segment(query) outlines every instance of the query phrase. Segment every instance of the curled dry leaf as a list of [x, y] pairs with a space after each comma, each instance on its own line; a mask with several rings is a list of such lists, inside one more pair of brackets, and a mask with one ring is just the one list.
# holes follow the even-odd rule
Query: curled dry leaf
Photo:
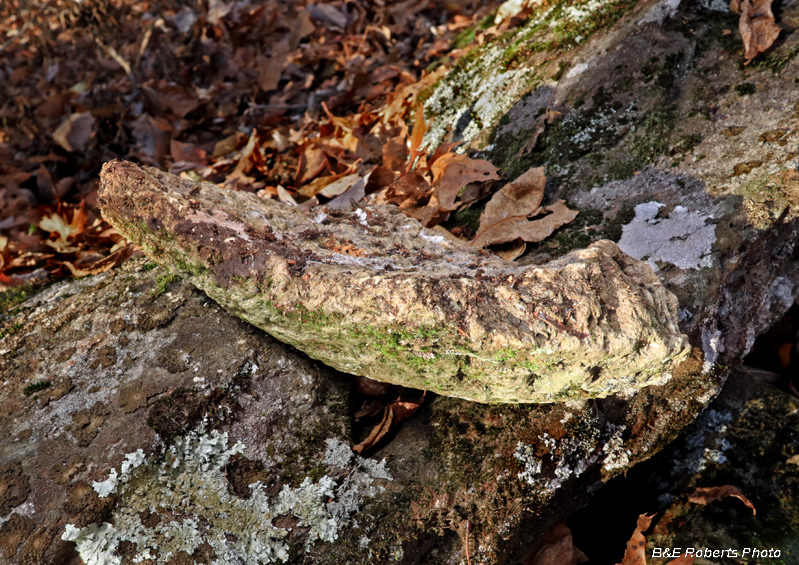
[[754, 506], [736, 487], [729, 485], [714, 487], [704, 487], [698, 488], [689, 496], [689, 501], [697, 504], [706, 505], [718, 500], [730, 497], [739, 498], [756, 516], [756, 510]]
[[765, 51], [775, 42], [781, 30], [776, 24], [771, 8], [772, 0], [732, 0], [729, 7], [732, 12], [740, 14], [739, 27], [745, 49], [745, 60], [748, 64], [757, 54]]
[[561, 199], [548, 206], [540, 208], [540, 211], [549, 214], [538, 219], [530, 220], [522, 216], [514, 216], [489, 224], [485, 230], [479, 231], [470, 245], [480, 248], [493, 244], [504, 243], [520, 238], [527, 242], [539, 242], [547, 238], [558, 228], [572, 221], [578, 215], [577, 211], [569, 209]]
[[63, 263], [75, 277], [81, 277], [98, 274], [109, 270], [115, 266], [120, 264], [129, 258], [135, 250], [134, 245], [125, 245], [109, 255], [104, 257], [101, 257], [97, 260], [88, 264], [81, 264], [77, 266], [68, 261], [64, 261]]
[[627, 544], [624, 556], [620, 565], [646, 565], [646, 540], [643, 532], [650, 527], [654, 514], [650, 515], [643, 514], [638, 517], [636, 529]]
[[[494, 195], [487, 205], [481, 216], [478, 231], [471, 245], [480, 248], [494, 244], [505, 243], [520, 239], [527, 242], [535, 242], [542, 241], [558, 228], [574, 219], [579, 212], [568, 209], [562, 201], [557, 201], [548, 207], [539, 207], [543, 198], [546, 181], [543, 167], [536, 167], [528, 170], [518, 178], [504, 187]], [[549, 214], [539, 219], [528, 220], [529, 217], [544, 213]]]
[[439, 209], [443, 211], [451, 211], [456, 209], [455, 202], [459, 192], [466, 185], [473, 182], [481, 182], [501, 179], [497, 173], [497, 168], [488, 161], [483, 159], [473, 159], [467, 156], [453, 153], [448, 153], [436, 159], [431, 166], [433, 177], [433, 183]]
[[56, 129], [52, 135], [57, 144], [67, 151], [71, 152], [84, 150], [94, 131], [95, 119], [89, 111], [82, 113], [74, 113], [67, 117]]
[[408, 174], [403, 175], [384, 189], [378, 196], [374, 203], [381, 204], [392, 203], [396, 205], [401, 209], [405, 210], [419, 207], [421, 201], [430, 194], [431, 187], [426, 178], [419, 171], [415, 171]]
[[372, 447], [390, 431], [398, 426], [403, 421], [415, 413], [423, 403], [425, 394], [417, 401], [402, 401], [398, 400], [386, 406], [382, 421], [377, 425], [373, 429], [366, 439], [353, 447], [354, 451], [360, 454]]

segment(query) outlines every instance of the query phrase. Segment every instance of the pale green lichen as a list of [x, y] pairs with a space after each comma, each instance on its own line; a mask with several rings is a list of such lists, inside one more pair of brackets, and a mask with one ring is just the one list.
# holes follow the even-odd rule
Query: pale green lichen
[[[555, 60], [559, 55], [569, 51], [600, 29], [611, 25], [636, 3], [629, 0], [584, 0], [576, 2], [561, 1], [533, 13], [523, 26], [512, 30], [482, 46], [476, 47], [456, 63], [455, 67], [439, 82], [424, 104], [426, 115], [435, 119], [425, 137], [425, 146], [434, 148], [451, 135], [456, 139], [470, 142], [483, 132], [491, 130], [516, 102], [527, 92], [542, 84], [547, 76], [563, 72], [562, 61]], [[544, 51], [551, 56], [532, 58], [535, 54]]]
[[[228, 448], [228, 434], [212, 431], [206, 434], [194, 433], [176, 439], [163, 458], [146, 460], [141, 450], [126, 456], [119, 475], [113, 468], [107, 481], [93, 485], [101, 496], [118, 491], [119, 500], [110, 523], [92, 524], [82, 528], [67, 523], [61, 539], [75, 542], [79, 554], [87, 565], [112, 565], [122, 563], [116, 551], [122, 541], [135, 544], [134, 563], [153, 558], [163, 562], [181, 551], [191, 555], [200, 545], [207, 543], [217, 555], [214, 564], [241, 562], [256, 564], [284, 562], [289, 558], [288, 531], [271, 523], [279, 516], [294, 516], [308, 531], [305, 541], [306, 552], [315, 542], [332, 542], [362, 504], [364, 498], [377, 496], [384, 488], [374, 484], [375, 479], [391, 480], [383, 461], [379, 463], [355, 456], [347, 444], [337, 439], [327, 440], [327, 450], [322, 463], [344, 478], [336, 480], [326, 475], [314, 482], [307, 476], [296, 489], [285, 484], [273, 500], [268, 497], [263, 486], [257, 482], [250, 485], [253, 494], [245, 500], [229, 493], [225, 467], [231, 457], [245, 450], [240, 442]], [[142, 522], [142, 516], [157, 513], [159, 520], [155, 526], [147, 527]]]

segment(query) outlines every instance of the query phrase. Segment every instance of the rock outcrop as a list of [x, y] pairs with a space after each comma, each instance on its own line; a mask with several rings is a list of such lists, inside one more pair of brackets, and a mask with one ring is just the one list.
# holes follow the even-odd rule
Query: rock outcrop
[[661, 284], [648, 265], [623, 254], [613, 242], [603, 240], [540, 267], [522, 267], [431, 232], [392, 206], [367, 206], [343, 213], [323, 208], [310, 214], [282, 203], [189, 180], [126, 162], [110, 162], [104, 166], [98, 201], [107, 220], [151, 258], [189, 280], [232, 313], [336, 369], [382, 381], [483, 402], [548, 402], [598, 397], [662, 382], [690, 348], [677, 326], [677, 301]]
[[[799, 7], [784, 2], [776, 16], [786, 28], [771, 50], [744, 67], [742, 46], [734, 31], [738, 18], [718, 2], [689, 3], [612, 0], [589, 12], [563, 1], [536, 8], [528, 26], [481, 46], [443, 80], [429, 99], [428, 116], [437, 112], [435, 135], [454, 134], [500, 167], [509, 181], [532, 166], [547, 166], [547, 197], [566, 199], [581, 214], [521, 260], [544, 271], [574, 248], [600, 257], [625, 257], [598, 240], [612, 239], [628, 255], [650, 263], [658, 279], [678, 299], [678, 331], [687, 336], [693, 352], [674, 368], [669, 381], [600, 398], [545, 404], [482, 404], [436, 395], [369, 457], [355, 457], [345, 448], [364, 438], [350, 418], [358, 403], [347, 376], [314, 362], [225, 311], [199, 290], [140, 258], [111, 273], [55, 284], [0, 313], [0, 563], [55, 564], [89, 562], [99, 555], [111, 562], [207, 563], [260, 558], [262, 562], [403, 563], [515, 563], [548, 528], [567, 517], [607, 480], [659, 452], [702, 412], [759, 335], [793, 305], [799, 286], [797, 179], [799, 44]], [[723, 453], [733, 468], [708, 460], [706, 482], [736, 481], [772, 525], [793, 512], [782, 494], [795, 492], [795, 405], [760, 391], [729, 419], [733, 449]], [[533, 322], [537, 332], [562, 333], [558, 325], [579, 333], [586, 330], [546, 308]], [[744, 548], [751, 511], [742, 507], [741, 525], [719, 538]], [[564, 114], [529, 147], [539, 115], [548, 108]], [[681, 543], [695, 532], [657, 531], [651, 543]], [[758, 501], [757, 478], [777, 476], [782, 493], [767, 489]], [[688, 511], [716, 529], [719, 517], [711, 506]], [[280, 307], [275, 313], [312, 325], [327, 321]], [[205, 273], [211, 289], [247, 273]], [[420, 229], [411, 249], [430, 252]], [[337, 251], [357, 266], [358, 249]], [[309, 265], [285, 261], [285, 268], [300, 273]], [[393, 343], [412, 350], [414, 342], [397, 335]], [[361, 225], [357, 212], [336, 219]], [[477, 87], [459, 80], [470, 73]]]

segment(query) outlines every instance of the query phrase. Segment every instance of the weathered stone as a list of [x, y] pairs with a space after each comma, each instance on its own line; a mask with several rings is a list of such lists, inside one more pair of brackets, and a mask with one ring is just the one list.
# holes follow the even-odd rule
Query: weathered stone
[[[716, 391], [718, 378], [701, 374], [702, 359], [692, 357], [680, 365], [667, 383], [596, 400], [545, 405], [483, 404], [443, 397], [423, 406], [372, 459], [354, 456], [350, 447], [364, 437], [351, 428], [351, 413], [358, 405], [349, 380], [227, 313], [198, 290], [139, 258], [104, 274], [55, 284], [18, 306], [0, 324], [0, 331], [8, 331], [0, 349], [0, 425], [6, 432], [0, 440], [0, 465], [15, 486], [0, 519], [0, 563], [75, 564], [101, 558], [126, 565], [149, 555], [159, 562], [225, 563], [291, 563], [302, 564], [427, 563], [439, 565], [465, 560], [465, 523], [469, 521], [471, 562], [514, 563], [539, 534], [570, 513], [586, 492], [659, 449], [688, 424]], [[47, 389], [26, 397], [24, 389], [46, 377], [55, 384], [69, 379], [71, 385], [64, 395], [50, 399]], [[92, 434], [74, 436], [74, 423], [98, 412], [97, 405], [106, 407]], [[93, 366], [99, 350], [116, 347], [117, 364]], [[74, 349], [68, 360], [41, 352]], [[112, 328], [124, 327], [127, 343], [122, 347]]]
[[521, 267], [431, 232], [392, 206], [368, 206], [345, 213], [322, 209], [313, 215], [281, 203], [188, 180], [124, 161], [104, 165], [99, 201], [105, 217], [124, 235], [142, 247], [150, 258], [181, 274], [234, 314], [337, 369], [378, 380], [483, 402], [548, 402], [598, 397], [664, 382], [677, 362], [689, 352], [687, 340], [677, 328], [677, 299], [665, 290], [649, 266], [624, 254], [611, 241], [601, 241], [540, 267]]

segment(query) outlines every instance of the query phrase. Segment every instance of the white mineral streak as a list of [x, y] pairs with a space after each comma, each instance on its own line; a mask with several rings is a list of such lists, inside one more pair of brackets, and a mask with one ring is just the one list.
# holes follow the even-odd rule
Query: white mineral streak
[[710, 372], [715, 364], [722, 349], [721, 336], [721, 331], [715, 328], [711, 330], [705, 328], [702, 332], [702, 344], [704, 357], [703, 372], [706, 373]]
[[666, 205], [655, 201], [636, 205], [634, 221], [624, 226], [622, 236], [618, 243], [620, 250], [637, 259], [646, 260], [654, 270], [658, 270], [658, 261], [671, 263], [681, 269], [698, 269], [711, 266], [712, 262], [711, 253], [712, 247], [716, 240], [715, 225], [707, 223], [714, 217], [700, 215], [681, 206], [676, 206], [667, 218], [657, 218], [659, 209]]
[[[141, 449], [126, 455], [119, 476], [113, 468], [108, 480], [94, 484], [97, 492], [119, 492], [119, 499], [110, 523], [92, 524], [82, 528], [68, 523], [60, 539], [75, 542], [80, 556], [87, 565], [116, 565], [122, 562], [115, 552], [121, 542], [128, 541], [136, 545], [135, 563], [158, 557], [159, 562], [165, 562], [181, 550], [191, 555], [202, 543], [208, 543], [217, 556], [212, 565], [235, 563], [261, 564], [287, 561], [289, 555], [285, 529], [273, 525], [272, 520], [279, 516], [295, 516], [300, 526], [308, 528], [306, 551], [317, 541], [333, 542], [341, 528], [350, 524], [352, 515], [358, 511], [366, 497], [375, 497], [384, 487], [374, 484], [375, 479], [391, 480], [385, 461], [377, 462], [353, 455], [348, 444], [338, 439], [328, 439], [323, 463], [344, 478], [336, 480], [326, 475], [315, 482], [307, 476], [296, 489], [285, 484], [274, 499], [267, 497], [264, 485], [253, 483], [251, 497], [243, 499], [229, 493], [225, 467], [231, 457], [245, 450], [240, 442], [229, 448], [227, 434], [213, 431], [206, 434], [193, 433], [177, 439], [161, 460], [147, 459]], [[161, 519], [155, 527], [144, 527], [140, 516], [156, 512]]]
[[570, 69], [567, 74], [565, 78], [569, 79], [578, 76], [584, 72], [589, 68], [589, 65], [585, 63], [579, 63]]

